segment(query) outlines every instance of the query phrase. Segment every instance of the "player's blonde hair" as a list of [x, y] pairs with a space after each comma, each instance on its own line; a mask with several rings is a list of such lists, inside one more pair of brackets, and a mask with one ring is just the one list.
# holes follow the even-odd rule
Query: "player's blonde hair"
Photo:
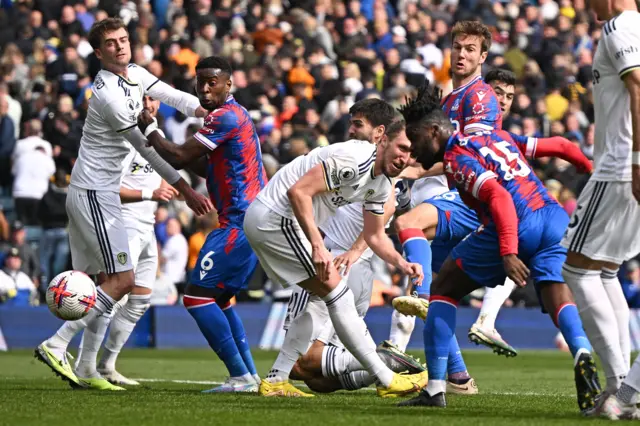
[[123, 28], [128, 31], [125, 24], [121, 19], [117, 18], [108, 18], [94, 23], [91, 28], [88, 35], [88, 40], [91, 46], [94, 50], [100, 48], [102, 41], [106, 34], [117, 30]]
[[481, 52], [488, 52], [491, 46], [492, 38], [491, 32], [487, 26], [478, 21], [459, 21], [452, 27], [452, 41], [455, 41], [457, 37], [462, 35], [469, 36], [475, 36], [481, 39]]

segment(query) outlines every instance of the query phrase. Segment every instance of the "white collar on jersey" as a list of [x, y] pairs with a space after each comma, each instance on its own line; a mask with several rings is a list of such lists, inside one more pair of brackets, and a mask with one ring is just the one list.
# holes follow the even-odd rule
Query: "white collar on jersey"
[[454, 94], [460, 93], [463, 89], [464, 90], [477, 81], [482, 78], [482, 75], [478, 75], [468, 83], [452, 91], [451, 93]]

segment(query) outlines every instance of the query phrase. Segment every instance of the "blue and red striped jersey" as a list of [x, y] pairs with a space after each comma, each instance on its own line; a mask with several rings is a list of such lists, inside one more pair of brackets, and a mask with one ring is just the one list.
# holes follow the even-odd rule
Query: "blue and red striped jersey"
[[443, 109], [455, 127], [456, 131], [465, 134], [471, 134], [481, 131], [501, 130], [502, 126], [502, 115], [499, 103], [491, 86], [485, 82], [480, 75], [468, 83], [454, 90], [444, 98], [441, 104]]
[[477, 198], [483, 183], [490, 179], [496, 179], [510, 194], [513, 200], [518, 218], [522, 221], [529, 213], [551, 204], [557, 204], [543, 185], [525, 159], [525, 154], [530, 156], [535, 152], [537, 140], [533, 138], [513, 138], [507, 131], [486, 132], [466, 137], [456, 132], [448, 141], [444, 158], [444, 170], [450, 185], [458, 189], [461, 197], [466, 204], [477, 212], [481, 221], [486, 224], [492, 219], [487, 205]]
[[266, 173], [263, 164], [259, 139], [253, 122], [246, 109], [230, 95], [224, 104], [210, 113], [205, 119], [204, 126], [193, 136], [212, 151], [208, 154], [207, 185], [209, 195], [218, 213], [218, 219], [221, 227], [230, 226], [242, 226], [245, 212], [250, 204], [267, 182]]

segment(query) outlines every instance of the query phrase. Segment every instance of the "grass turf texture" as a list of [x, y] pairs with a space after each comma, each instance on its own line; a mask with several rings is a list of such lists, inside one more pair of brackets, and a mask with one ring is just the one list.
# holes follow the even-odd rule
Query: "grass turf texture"
[[[604, 421], [583, 418], [579, 415], [574, 394], [572, 361], [568, 354], [556, 352], [521, 352], [517, 358], [506, 359], [484, 351], [464, 352], [465, 359], [480, 389], [478, 396], [449, 396], [447, 409], [399, 408], [394, 406], [400, 399], [380, 399], [371, 391], [343, 392], [319, 396], [313, 399], [267, 398], [251, 395], [200, 394], [201, 390], [212, 388], [212, 384], [180, 383], [170, 381], [223, 381], [226, 373], [224, 366], [210, 350], [125, 350], [118, 361], [120, 372], [132, 378], [160, 379], [144, 382], [142, 386], [125, 392], [75, 391], [59, 379], [44, 365], [34, 359], [31, 351], [14, 351], [0, 354], [0, 425], [92, 426], [97, 425], [283, 425], [368, 425], [412, 424], [483, 425], [555, 424], [599, 423]], [[270, 369], [276, 353], [258, 351], [254, 353], [259, 372], [262, 376]]]

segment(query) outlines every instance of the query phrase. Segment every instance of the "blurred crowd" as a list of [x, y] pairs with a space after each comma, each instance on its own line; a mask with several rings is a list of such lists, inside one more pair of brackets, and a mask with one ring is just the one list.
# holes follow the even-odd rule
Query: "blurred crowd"
[[[228, 57], [233, 67], [233, 94], [250, 112], [259, 132], [267, 173], [272, 176], [280, 166], [313, 148], [346, 140], [349, 107], [359, 99], [376, 96], [398, 106], [426, 79], [450, 92], [451, 26], [458, 20], [479, 19], [491, 28], [494, 39], [483, 71], [497, 67], [512, 70], [518, 79], [511, 115], [503, 122], [506, 130], [530, 136], [563, 136], [575, 142], [589, 157], [593, 151], [593, 100], [591, 96], [591, 63], [601, 30], [580, 0], [270, 0], [0, 0], [0, 262], [5, 265], [5, 274], [0, 276], [0, 293], [12, 270], [22, 270], [24, 275], [13, 280], [18, 290], [32, 282], [31, 297], [57, 273], [69, 268], [64, 207], [65, 190], [78, 149], [93, 79], [100, 65], [85, 37], [92, 23], [108, 16], [120, 16], [129, 27], [134, 62], [181, 90], [193, 92], [196, 62], [213, 54]], [[196, 220], [182, 202], [176, 201], [158, 208], [156, 231], [162, 255], [159, 277], [181, 287], [207, 233], [217, 225], [215, 214]], [[586, 181], [569, 163], [555, 159], [535, 162], [537, 174], [570, 214], [576, 208], [576, 198]], [[168, 138], [179, 145], [201, 126], [201, 121], [187, 117], [163, 104], [158, 118]], [[377, 280], [375, 306], [396, 294], [400, 278], [382, 266]], [[264, 278], [258, 270], [246, 297], [260, 299], [264, 294]], [[509, 302], [518, 305], [536, 304], [535, 297], [526, 294]], [[193, 186], [205, 190], [201, 178], [188, 176]]]

